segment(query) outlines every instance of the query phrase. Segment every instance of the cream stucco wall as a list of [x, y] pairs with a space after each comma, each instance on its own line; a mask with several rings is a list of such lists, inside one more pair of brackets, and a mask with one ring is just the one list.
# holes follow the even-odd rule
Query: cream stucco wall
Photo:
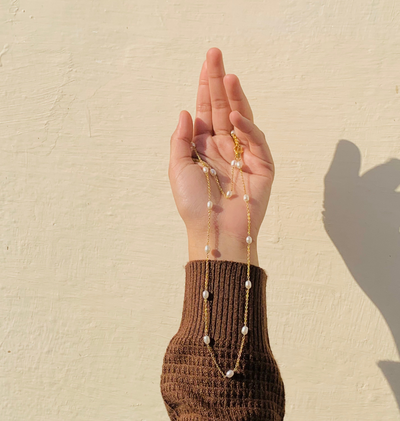
[[179, 326], [183, 297], [183, 267], [187, 260], [185, 231], [174, 206], [167, 175], [170, 136], [182, 108], [193, 112], [199, 69], [209, 46], [223, 50], [227, 72], [237, 73], [252, 104], [257, 123], [265, 132], [278, 169], [259, 243], [260, 264], [268, 272], [268, 309], [271, 344], [286, 384], [288, 421], [400, 421], [400, 243], [399, 239], [400, 127], [400, 4], [397, 0], [169, 1], [4, 0], [0, 5], [0, 420], [4, 421], [104, 421], [108, 420], [163, 421], [168, 420], [158, 387], [164, 350]]

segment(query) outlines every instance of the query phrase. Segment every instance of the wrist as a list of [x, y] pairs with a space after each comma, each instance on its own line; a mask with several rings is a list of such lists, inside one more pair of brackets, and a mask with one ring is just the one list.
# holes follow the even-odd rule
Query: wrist
[[[247, 263], [247, 244], [245, 238], [241, 239], [227, 234], [221, 234], [217, 233], [217, 235], [211, 235], [209, 243], [211, 250], [209, 254], [209, 260], [222, 260], [239, 262], [243, 263]], [[205, 247], [207, 243], [207, 239], [205, 233], [197, 233], [192, 231], [188, 232], [188, 241], [189, 261], [206, 259], [206, 254]], [[250, 246], [250, 263], [255, 266], [259, 266], [257, 246], [257, 238], [252, 237], [252, 242]]]

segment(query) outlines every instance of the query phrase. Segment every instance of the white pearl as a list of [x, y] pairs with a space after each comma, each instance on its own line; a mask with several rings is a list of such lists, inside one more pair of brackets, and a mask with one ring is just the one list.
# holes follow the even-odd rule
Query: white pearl
[[249, 197], [246, 193], [243, 197], [244, 201], [248, 202], [249, 201]]
[[232, 191], [228, 190], [230, 191], [227, 191], [226, 196], [228, 198], [230, 198], [232, 195]]
[[232, 370], [228, 370], [226, 374], [227, 379], [228, 378], [232, 378], [234, 374], [234, 371]]
[[204, 294], [202, 294], [204, 299], [208, 299], [209, 295], [209, 292], [206, 290], [204, 290], [203, 293]]
[[208, 173], [209, 170], [208, 167], [204, 166], [203, 168], [203, 172], [206, 173]]
[[209, 253], [211, 249], [209, 245], [206, 245], [205, 248], [205, 252], [208, 253]]
[[243, 335], [247, 335], [248, 331], [248, 327], [247, 326], [243, 326], [241, 332]]
[[231, 162], [231, 166], [234, 167], [236, 166], [236, 162], [238, 162], [236, 160], [232, 160]]
[[195, 147], [196, 146], [194, 142], [191, 142], [191, 145], [194, 149]]
[[235, 164], [238, 169], [242, 168], [242, 162], [240, 161], [236, 161], [236, 164]]
[[251, 236], [247, 236], [246, 239], [247, 244], [251, 244], [252, 242], [252, 237]]
[[210, 342], [210, 337], [206, 335], [206, 336], [203, 337], [204, 342], [205, 344], [209, 344]]
[[250, 289], [252, 286], [251, 280], [250, 282], [249, 280], [245, 282], [245, 285], [246, 289]]
[[231, 132], [231, 135], [234, 135], [235, 133], [233, 129]]
[[216, 170], [215, 169], [211, 169], [210, 172], [212, 176], [215, 176], [216, 174]]
[[213, 207], [213, 202], [212, 201], [208, 201], [207, 204], [207, 208], [211, 210]]

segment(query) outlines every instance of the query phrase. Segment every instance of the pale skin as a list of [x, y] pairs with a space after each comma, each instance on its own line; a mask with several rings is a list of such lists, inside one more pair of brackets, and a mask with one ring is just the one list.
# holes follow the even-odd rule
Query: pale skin
[[[275, 170], [273, 159], [264, 134], [254, 123], [252, 110], [237, 76], [233, 74], [225, 74], [224, 65], [221, 51], [215, 47], [208, 50], [200, 74], [196, 105], [196, 113], [194, 123], [190, 112], [181, 111], [177, 128], [172, 135], [170, 147], [169, 179], [177, 209], [186, 226], [188, 238], [189, 260], [205, 260], [206, 256], [205, 249], [208, 218], [207, 207], [208, 196], [206, 178], [199, 163], [193, 161], [194, 154], [190, 142], [195, 143], [199, 155], [216, 171], [222, 187], [225, 192], [230, 189], [231, 162], [235, 157], [233, 150], [234, 145], [230, 132], [234, 130], [243, 148], [242, 156], [244, 181], [250, 199], [251, 229], [251, 264], [259, 266], [257, 247], [257, 237], [268, 206]], [[247, 227], [246, 207], [243, 197], [243, 188], [241, 179], [237, 170], [235, 178], [234, 195], [228, 199], [222, 195], [212, 177], [210, 177], [213, 206], [210, 242], [211, 250], [209, 259], [233, 261], [247, 263], [246, 245]]]

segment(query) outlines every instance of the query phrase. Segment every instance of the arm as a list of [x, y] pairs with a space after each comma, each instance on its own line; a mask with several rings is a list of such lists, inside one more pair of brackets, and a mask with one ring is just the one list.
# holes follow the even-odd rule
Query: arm
[[[195, 121], [186, 110], [180, 113], [178, 126], [172, 136], [169, 175], [172, 190], [178, 210], [186, 226], [188, 236], [189, 260], [185, 268], [186, 278], [182, 319], [178, 332], [169, 343], [164, 359], [161, 380], [161, 392], [171, 420], [207, 419], [281, 421], [284, 415], [285, 393], [279, 369], [270, 349], [267, 327], [266, 302], [266, 273], [259, 266], [257, 250], [257, 236], [268, 205], [274, 173], [274, 163], [263, 133], [254, 125], [252, 112], [236, 75], [225, 75], [221, 51], [215, 48], [209, 50], [201, 71], [198, 90]], [[234, 194], [227, 199], [226, 191], [230, 190], [231, 162], [235, 157], [231, 132], [233, 128], [243, 149], [241, 156], [243, 180], [250, 201], [245, 201], [243, 185], [236, 175]], [[212, 178], [208, 190], [202, 162], [217, 172], [222, 192]], [[211, 296], [202, 298], [207, 280]], [[243, 324], [248, 311], [247, 333], [243, 333]], [[213, 202], [212, 213], [206, 210], [209, 199]], [[248, 203], [251, 221], [249, 230], [246, 202]], [[248, 234], [253, 238], [249, 246], [246, 241]], [[208, 252], [204, 251], [206, 243], [212, 249]], [[245, 286], [251, 280], [250, 290]], [[200, 156], [200, 163], [194, 160]], [[207, 243], [207, 232], [210, 237]]]

